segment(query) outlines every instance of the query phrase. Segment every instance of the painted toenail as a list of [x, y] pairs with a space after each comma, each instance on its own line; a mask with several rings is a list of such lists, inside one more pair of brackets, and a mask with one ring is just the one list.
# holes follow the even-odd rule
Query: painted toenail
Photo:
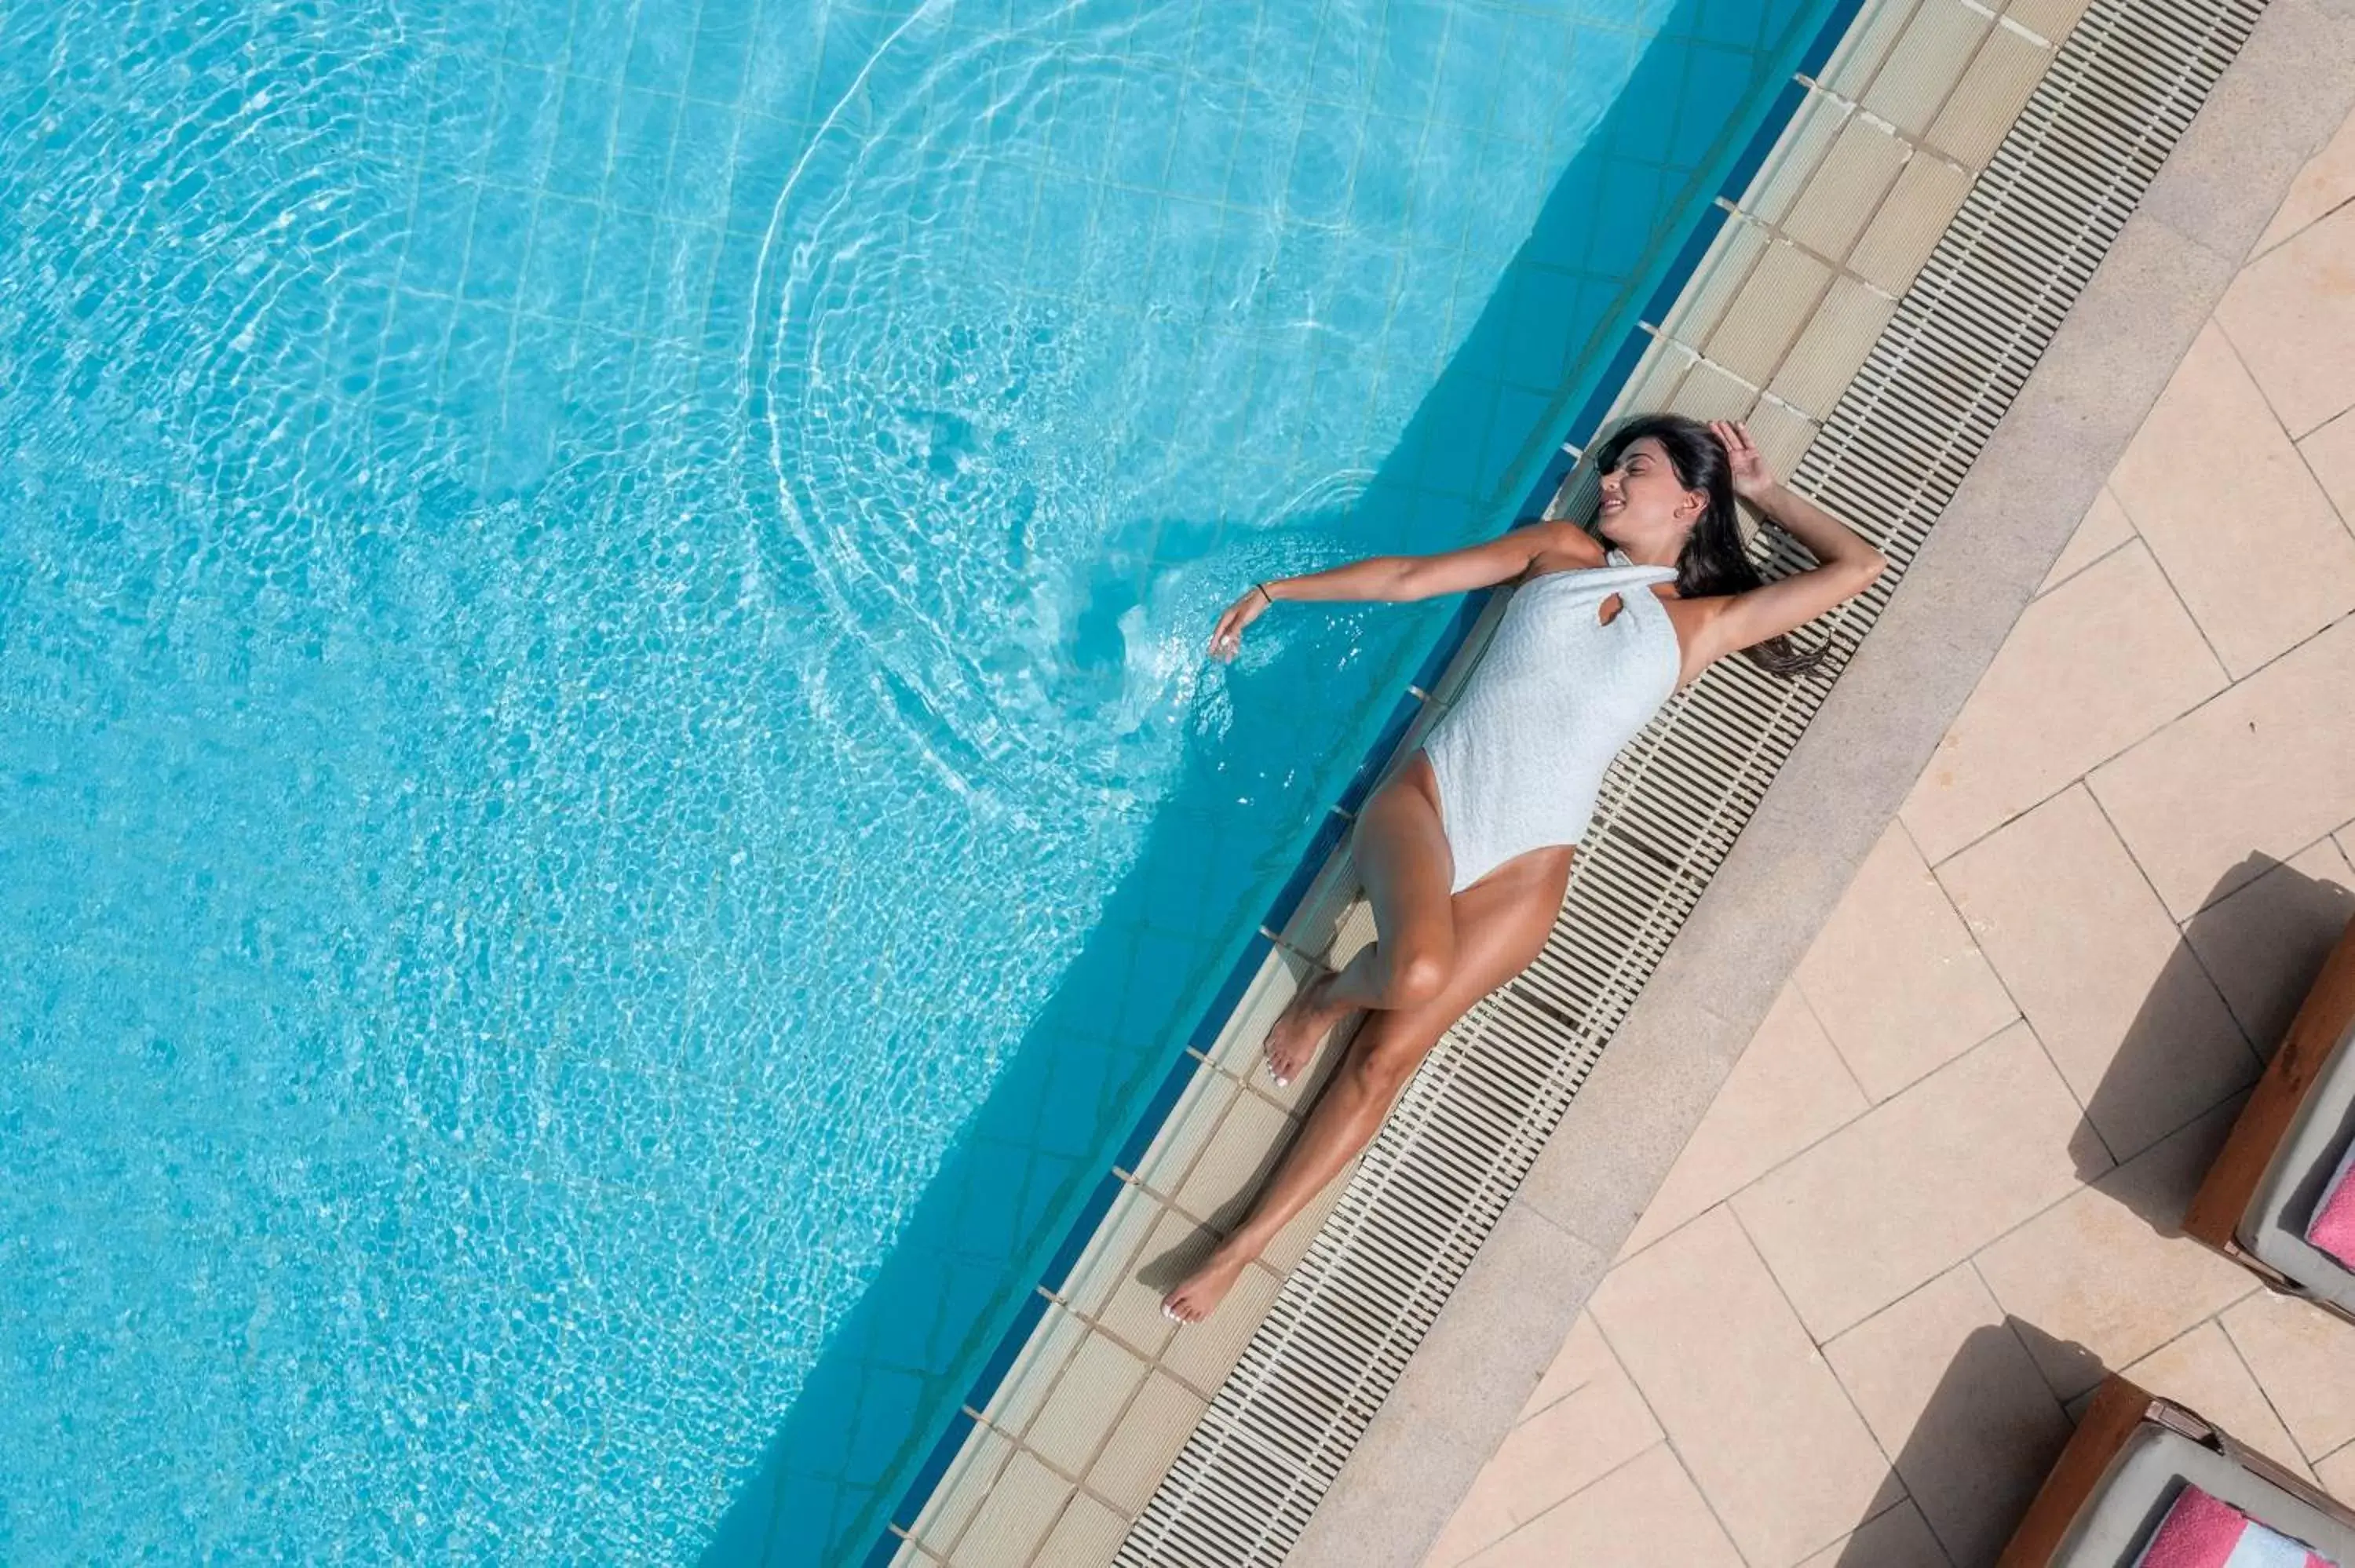
[[1287, 1087], [1291, 1080], [1288, 1076], [1277, 1075], [1273, 1079], [1278, 1088]]

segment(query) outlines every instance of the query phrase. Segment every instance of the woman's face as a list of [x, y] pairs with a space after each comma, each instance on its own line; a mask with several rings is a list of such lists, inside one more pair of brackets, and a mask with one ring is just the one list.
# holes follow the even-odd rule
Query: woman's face
[[1684, 487], [1658, 439], [1647, 435], [1629, 444], [1619, 455], [1616, 466], [1600, 474], [1601, 498], [1598, 524], [1605, 538], [1621, 548], [1635, 551], [1647, 546], [1668, 546], [1678, 550], [1706, 508], [1707, 493]]

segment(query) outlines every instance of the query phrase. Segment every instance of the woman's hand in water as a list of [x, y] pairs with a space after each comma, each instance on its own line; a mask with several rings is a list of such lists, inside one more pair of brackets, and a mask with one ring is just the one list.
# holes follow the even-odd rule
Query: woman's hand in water
[[1254, 584], [1221, 613], [1210, 639], [1209, 652], [1211, 658], [1230, 661], [1239, 650], [1241, 632], [1269, 609], [1273, 599], [1259, 584]]
[[1727, 450], [1731, 484], [1738, 498], [1753, 503], [1776, 487], [1776, 479], [1763, 455], [1759, 452], [1744, 425], [1738, 421], [1711, 421], [1709, 428]]

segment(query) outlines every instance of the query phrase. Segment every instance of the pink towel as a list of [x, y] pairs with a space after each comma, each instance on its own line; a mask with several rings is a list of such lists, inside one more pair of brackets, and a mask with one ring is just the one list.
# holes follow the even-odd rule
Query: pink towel
[[2302, 1544], [2254, 1520], [2239, 1510], [2188, 1483], [2137, 1563], [2136, 1568], [2337, 1568], [2334, 1564]]
[[2307, 1230], [2307, 1240], [2350, 1267], [2355, 1267], [2355, 1181], [2350, 1181], [2350, 1171], [2355, 1171], [2355, 1147], [2343, 1158]]

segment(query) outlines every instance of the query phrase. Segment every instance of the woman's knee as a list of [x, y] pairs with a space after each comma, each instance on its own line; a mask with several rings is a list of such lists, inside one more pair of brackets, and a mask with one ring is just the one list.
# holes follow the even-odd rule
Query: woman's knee
[[1400, 949], [1391, 960], [1384, 1001], [1392, 1009], [1421, 1007], [1439, 998], [1453, 977], [1455, 961], [1452, 942], [1434, 938], [1399, 942]]

